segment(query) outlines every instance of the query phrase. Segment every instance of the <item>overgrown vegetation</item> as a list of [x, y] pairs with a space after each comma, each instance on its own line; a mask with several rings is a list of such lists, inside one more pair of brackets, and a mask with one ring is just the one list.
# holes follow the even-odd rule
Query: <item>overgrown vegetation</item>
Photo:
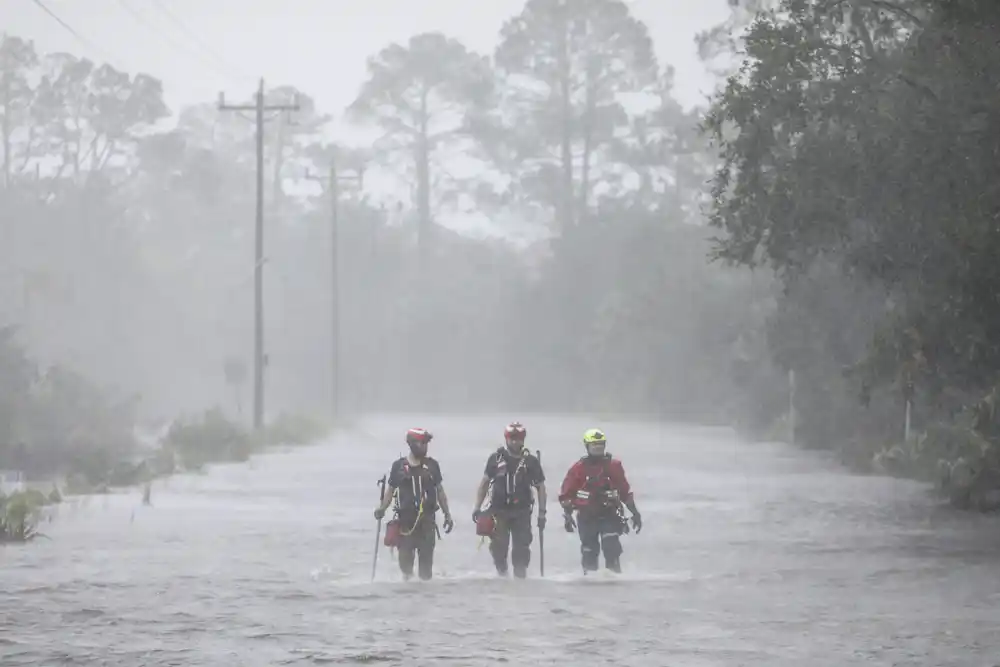
[[[868, 1], [782, 0], [755, 14], [745, 33], [743, 66], [730, 79], [708, 116], [707, 127], [721, 147], [722, 165], [715, 178], [712, 224], [723, 233], [716, 254], [730, 263], [775, 270], [783, 286], [767, 335], [769, 354], [782, 368], [796, 370], [801, 440], [812, 446], [852, 448], [884, 471], [938, 479], [957, 505], [984, 508], [995, 506], [1000, 483], [1000, 432], [995, 409], [1000, 373], [1000, 309], [996, 297], [1000, 232], [997, 226], [1000, 124], [992, 110], [1000, 103], [1000, 3], [974, 0], [918, 0]], [[914, 438], [902, 442], [906, 400], [912, 404]], [[766, 381], [755, 386], [757, 391], [782, 391]]]
[[[111, 488], [135, 486], [180, 470], [197, 470], [210, 463], [247, 461], [251, 454], [272, 446], [305, 444], [317, 441], [328, 433], [327, 425], [302, 415], [282, 414], [254, 434], [227, 418], [220, 409], [212, 409], [193, 419], [174, 420], [164, 438], [152, 447], [143, 447], [136, 436], [136, 422], [133, 403], [110, 400], [108, 394], [79, 375], [56, 365], [41, 373], [15, 339], [13, 328], [0, 330], [0, 385], [5, 393], [0, 394], [0, 469], [20, 471], [30, 480], [64, 480], [64, 492], [70, 494], [106, 492]], [[14, 495], [13, 499], [26, 499], [34, 509], [35, 491], [24, 496]], [[59, 489], [53, 489], [52, 502], [60, 501]], [[23, 507], [18, 500], [8, 510]]]
[[73, 372], [56, 366], [40, 374], [14, 339], [12, 329], [0, 331], [0, 357], [6, 394], [0, 397], [0, 428], [4, 429], [0, 443], [0, 468], [19, 471], [31, 479], [55, 479], [49, 496], [33, 488], [0, 497], [0, 542], [23, 542], [36, 538], [38, 519], [44, 506], [61, 502], [60, 482], [65, 494], [103, 493], [112, 488], [137, 486], [178, 471], [199, 469], [208, 463], [245, 461], [253, 453], [274, 445], [305, 444], [322, 438], [327, 432], [325, 425], [303, 416], [282, 415], [254, 436], [225, 417], [220, 410], [209, 410], [196, 421], [179, 420], [172, 425], [165, 438], [152, 449], [143, 449], [135, 436], [135, 421], [127, 407], [108, 400], [103, 392]]
[[273, 446], [309, 444], [325, 436], [329, 431], [322, 423], [304, 416], [283, 414], [257, 432], [252, 432], [227, 419], [220, 409], [212, 409], [194, 418], [175, 420], [164, 439], [162, 447], [151, 460], [150, 468], [160, 474], [168, 474], [176, 469], [189, 470], [199, 470], [209, 463], [246, 461], [254, 453]]
[[57, 492], [47, 497], [37, 489], [12, 493], [8, 496], [0, 492], [0, 544], [7, 543], [28, 542], [43, 536], [38, 530], [39, 521], [42, 511], [45, 506], [62, 502]]
[[[161, 442], [153, 450], [129, 449], [127, 458], [114, 458], [114, 450], [72, 441], [76, 449], [70, 457], [44, 460], [44, 447], [34, 451], [32, 472], [35, 476], [54, 477], [65, 475], [63, 490], [68, 495], [106, 493], [113, 488], [144, 486], [143, 503], [150, 504], [150, 485], [155, 479], [186, 471], [201, 471], [207, 464], [245, 462], [253, 454], [274, 446], [310, 444], [325, 436], [330, 430], [320, 422], [301, 415], [282, 415], [257, 433], [252, 433], [226, 418], [220, 410], [212, 409], [195, 418], [175, 420]], [[27, 542], [43, 535], [37, 530], [45, 507], [62, 503], [63, 495], [57, 482], [53, 482], [51, 493], [47, 495], [34, 488], [5, 495], [0, 491], [0, 543]], [[29, 452], [33, 449], [28, 445], [24, 449]]]

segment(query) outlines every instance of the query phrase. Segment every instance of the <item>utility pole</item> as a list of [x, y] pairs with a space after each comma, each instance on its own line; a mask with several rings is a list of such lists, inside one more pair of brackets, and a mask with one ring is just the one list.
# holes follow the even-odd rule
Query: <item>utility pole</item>
[[[356, 180], [361, 184], [364, 174], [350, 175], [340, 175], [337, 170], [335, 153], [331, 152], [326, 188], [330, 201], [330, 305], [331, 331], [330, 350], [331, 356], [330, 395], [332, 415], [336, 423], [340, 416], [340, 350], [341, 328], [340, 305], [340, 260], [339, 235], [340, 179]], [[321, 179], [306, 172], [306, 179], [320, 181]]]
[[254, 399], [253, 422], [254, 429], [259, 430], [264, 424], [264, 369], [265, 363], [264, 340], [263, 294], [264, 232], [264, 128], [266, 111], [296, 111], [300, 108], [297, 100], [290, 104], [266, 104], [264, 94], [264, 81], [261, 77], [254, 105], [226, 105], [224, 93], [220, 92], [218, 107], [220, 111], [251, 111], [255, 112], [256, 142], [256, 208], [255, 231], [255, 257], [254, 272], [255, 282], [254, 331]]

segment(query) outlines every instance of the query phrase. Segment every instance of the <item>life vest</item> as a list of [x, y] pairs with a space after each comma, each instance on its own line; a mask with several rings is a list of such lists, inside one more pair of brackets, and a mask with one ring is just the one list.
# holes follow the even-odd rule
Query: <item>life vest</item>
[[587, 476], [582, 486], [576, 493], [573, 503], [576, 507], [583, 508], [613, 507], [619, 504], [619, 493], [614, 487], [608, 471], [610, 462], [612, 458], [610, 454], [606, 454], [595, 465], [595, 461], [589, 456], [582, 457], [580, 461]]
[[423, 511], [424, 515], [438, 510], [436, 486], [431, 479], [431, 472], [427, 465], [413, 466], [405, 456], [402, 460], [402, 474], [396, 499], [396, 513], [406, 512], [407, 513]]
[[490, 499], [490, 507], [497, 509], [512, 509], [519, 508], [525, 505], [530, 507], [533, 502], [530, 490], [525, 494], [523, 490], [528, 482], [528, 452], [524, 452], [520, 457], [515, 458], [508, 453], [505, 448], [501, 446], [495, 454], [497, 464], [496, 473], [491, 481], [492, 488]]
[[391, 548], [399, 548], [403, 538], [412, 535], [424, 519], [431, 516], [438, 509], [437, 489], [431, 478], [431, 469], [426, 465], [413, 466], [404, 456], [400, 461], [402, 474], [396, 491], [394, 509], [394, 518], [388, 522], [383, 540], [385, 546]]

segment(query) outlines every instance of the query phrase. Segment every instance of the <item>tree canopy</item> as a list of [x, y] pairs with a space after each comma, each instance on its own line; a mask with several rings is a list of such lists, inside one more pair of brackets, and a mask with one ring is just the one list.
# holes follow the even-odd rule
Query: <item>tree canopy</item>
[[[999, 318], [996, 296], [998, 233], [995, 220], [1000, 201], [997, 187], [997, 118], [1000, 46], [995, 37], [1000, 5], [970, 0], [826, 1], [783, 0], [775, 8], [757, 13], [744, 34], [745, 59], [739, 71], [730, 77], [705, 122], [718, 145], [723, 163], [714, 178], [712, 224], [723, 232], [714, 253], [730, 263], [774, 268], [786, 288], [778, 311], [785, 324], [771, 330], [770, 343], [781, 363], [806, 375], [807, 414], [856, 414], [882, 395], [883, 419], [898, 433], [904, 400], [913, 399], [917, 420], [925, 426], [941, 421], [969, 424], [997, 385]], [[845, 437], [842, 418], [837, 433], [830, 425], [812, 434], [824, 441]], [[846, 396], [854, 396], [858, 407], [844, 406]]]

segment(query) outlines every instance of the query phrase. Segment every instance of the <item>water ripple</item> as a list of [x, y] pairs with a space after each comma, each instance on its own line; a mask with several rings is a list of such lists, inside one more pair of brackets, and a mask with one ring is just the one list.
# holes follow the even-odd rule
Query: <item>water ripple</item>
[[[163, 666], [386, 665], [603, 665], [766, 666], [937, 665], [985, 667], [1000, 654], [995, 612], [1000, 600], [1000, 528], [996, 517], [969, 517], [940, 508], [919, 484], [844, 474], [827, 461], [779, 445], [739, 446], [721, 430], [676, 429], [625, 421], [606, 427], [629, 446], [623, 453], [647, 521], [642, 535], [625, 537], [625, 574], [582, 577], [576, 537], [551, 529], [546, 535], [546, 579], [498, 580], [466, 521], [440, 543], [433, 582], [402, 584], [390, 552], [380, 551], [376, 581], [372, 582], [374, 480], [397, 454], [400, 419], [370, 422], [364, 448], [342, 441], [170, 480], [154, 487], [154, 507], [142, 507], [135, 492], [67, 504], [47, 530], [53, 539], [0, 552], [0, 666], [52, 665]], [[482, 418], [449, 419], [421, 417], [419, 423], [438, 423], [436, 445], [458, 518], [470, 514], [460, 501], [473, 496], [485, 452], [460, 446], [496, 429]], [[558, 443], [581, 429], [577, 419], [535, 418], [531, 433], [542, 442]], [[554, 480], [579, 453], [573, 445], [548, 445], [546, 460]]]

